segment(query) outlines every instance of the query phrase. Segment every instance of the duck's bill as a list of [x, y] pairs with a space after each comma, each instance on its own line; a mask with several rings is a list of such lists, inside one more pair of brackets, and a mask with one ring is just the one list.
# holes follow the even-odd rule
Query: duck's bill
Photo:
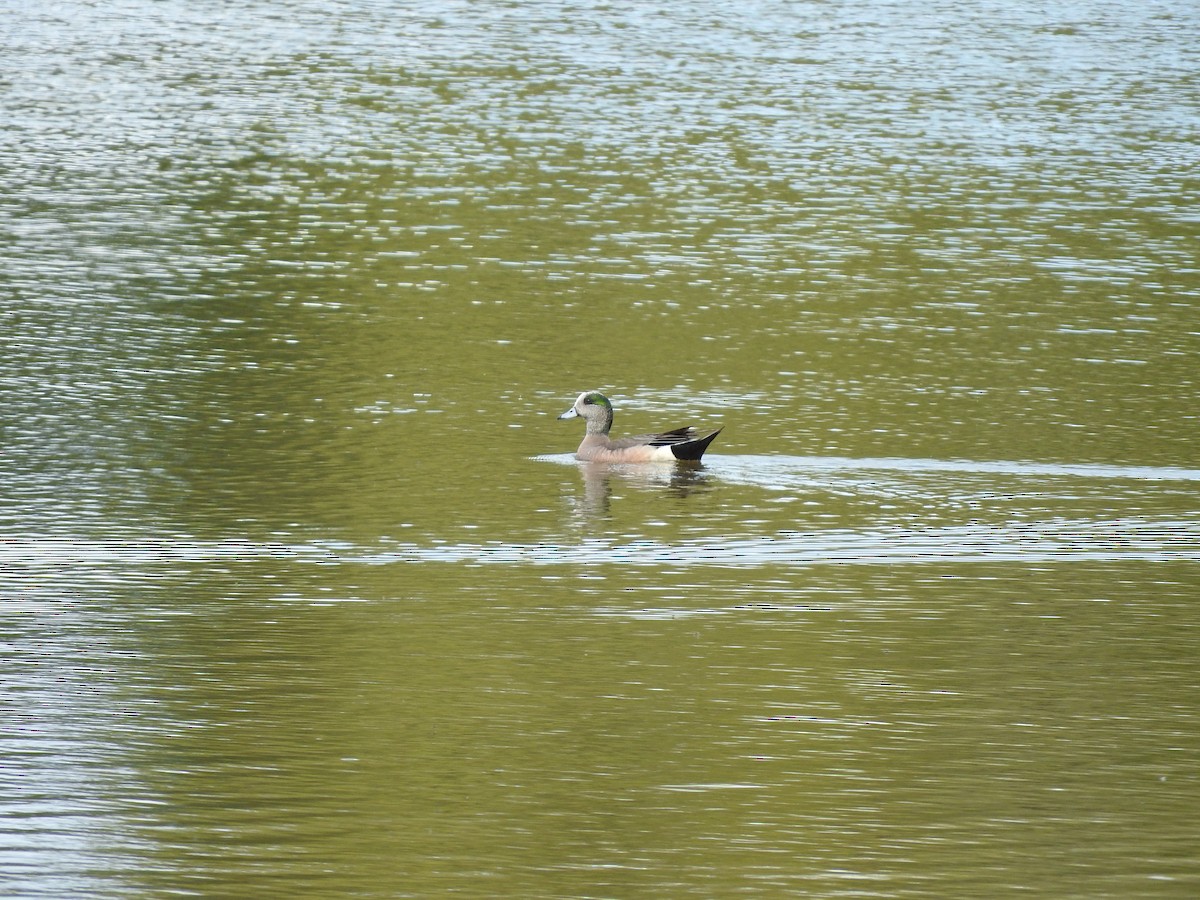
[[578, 412], [573, 407], [557, 417], [558, 420], [564, 420], [574, 418], [579, 416]]

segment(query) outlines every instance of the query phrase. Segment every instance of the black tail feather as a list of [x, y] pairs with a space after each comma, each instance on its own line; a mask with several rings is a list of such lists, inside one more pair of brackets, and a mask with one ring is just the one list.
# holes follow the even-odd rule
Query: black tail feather
[[704, 437], [672, 444], [671, 449], [677, 460], [699, 461], [710, 444], [722, 429], [718, 429]]

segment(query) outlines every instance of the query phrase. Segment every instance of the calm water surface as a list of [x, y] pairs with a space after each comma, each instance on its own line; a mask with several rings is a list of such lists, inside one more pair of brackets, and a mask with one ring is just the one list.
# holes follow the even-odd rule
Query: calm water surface
[[[11, 4], [0, 23], [0, 596], [0, 893], [7, 897], [1194, 897], [1200, 888], [1200, 468], [1196, 358], [1200, 348], [1200, 16], [1192, 3], [620, 3], [154, 2]], [[592, 386], [614, 398], [619, 432], [710, 423], [726, 426], [701, 469], [578, 465], [579, 426], [553, 418]]]

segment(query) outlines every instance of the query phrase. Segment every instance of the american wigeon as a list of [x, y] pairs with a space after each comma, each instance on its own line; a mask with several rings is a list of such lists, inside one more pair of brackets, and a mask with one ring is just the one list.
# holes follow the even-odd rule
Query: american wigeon
[[680, 460], [699, 461], [706, 449], [721, 429], [700, 437], [695, 429], [686, 427], [658, 434], [639, 435], [613, 440], [608, 436], [613, 420], [613, 408], [609, 399], [597, 391], [585, 391], [579, 395], [572, 408], [560, 415], [559, 420], [581, 417], [585, 419], [586, 425], [585, 435], [575, 454], [577, 459], [586, 461], [639, 463], [643, 462]]

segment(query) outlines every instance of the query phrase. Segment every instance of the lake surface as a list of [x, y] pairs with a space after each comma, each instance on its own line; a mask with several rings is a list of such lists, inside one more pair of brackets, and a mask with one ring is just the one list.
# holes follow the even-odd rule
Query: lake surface
[[[250, 897], [1196, 897], [1200, 882], [1200, 12], [1193, 3], [614, 2], [211, 2], [10, 3], [0, 26], [0, 614], [0, 893], [7, 898]], [[571, 456], [582, 427], [554, 418], [591, 387], [613, 398], [617, 432], [724, 425], [702, 467], [580, 465]]]

